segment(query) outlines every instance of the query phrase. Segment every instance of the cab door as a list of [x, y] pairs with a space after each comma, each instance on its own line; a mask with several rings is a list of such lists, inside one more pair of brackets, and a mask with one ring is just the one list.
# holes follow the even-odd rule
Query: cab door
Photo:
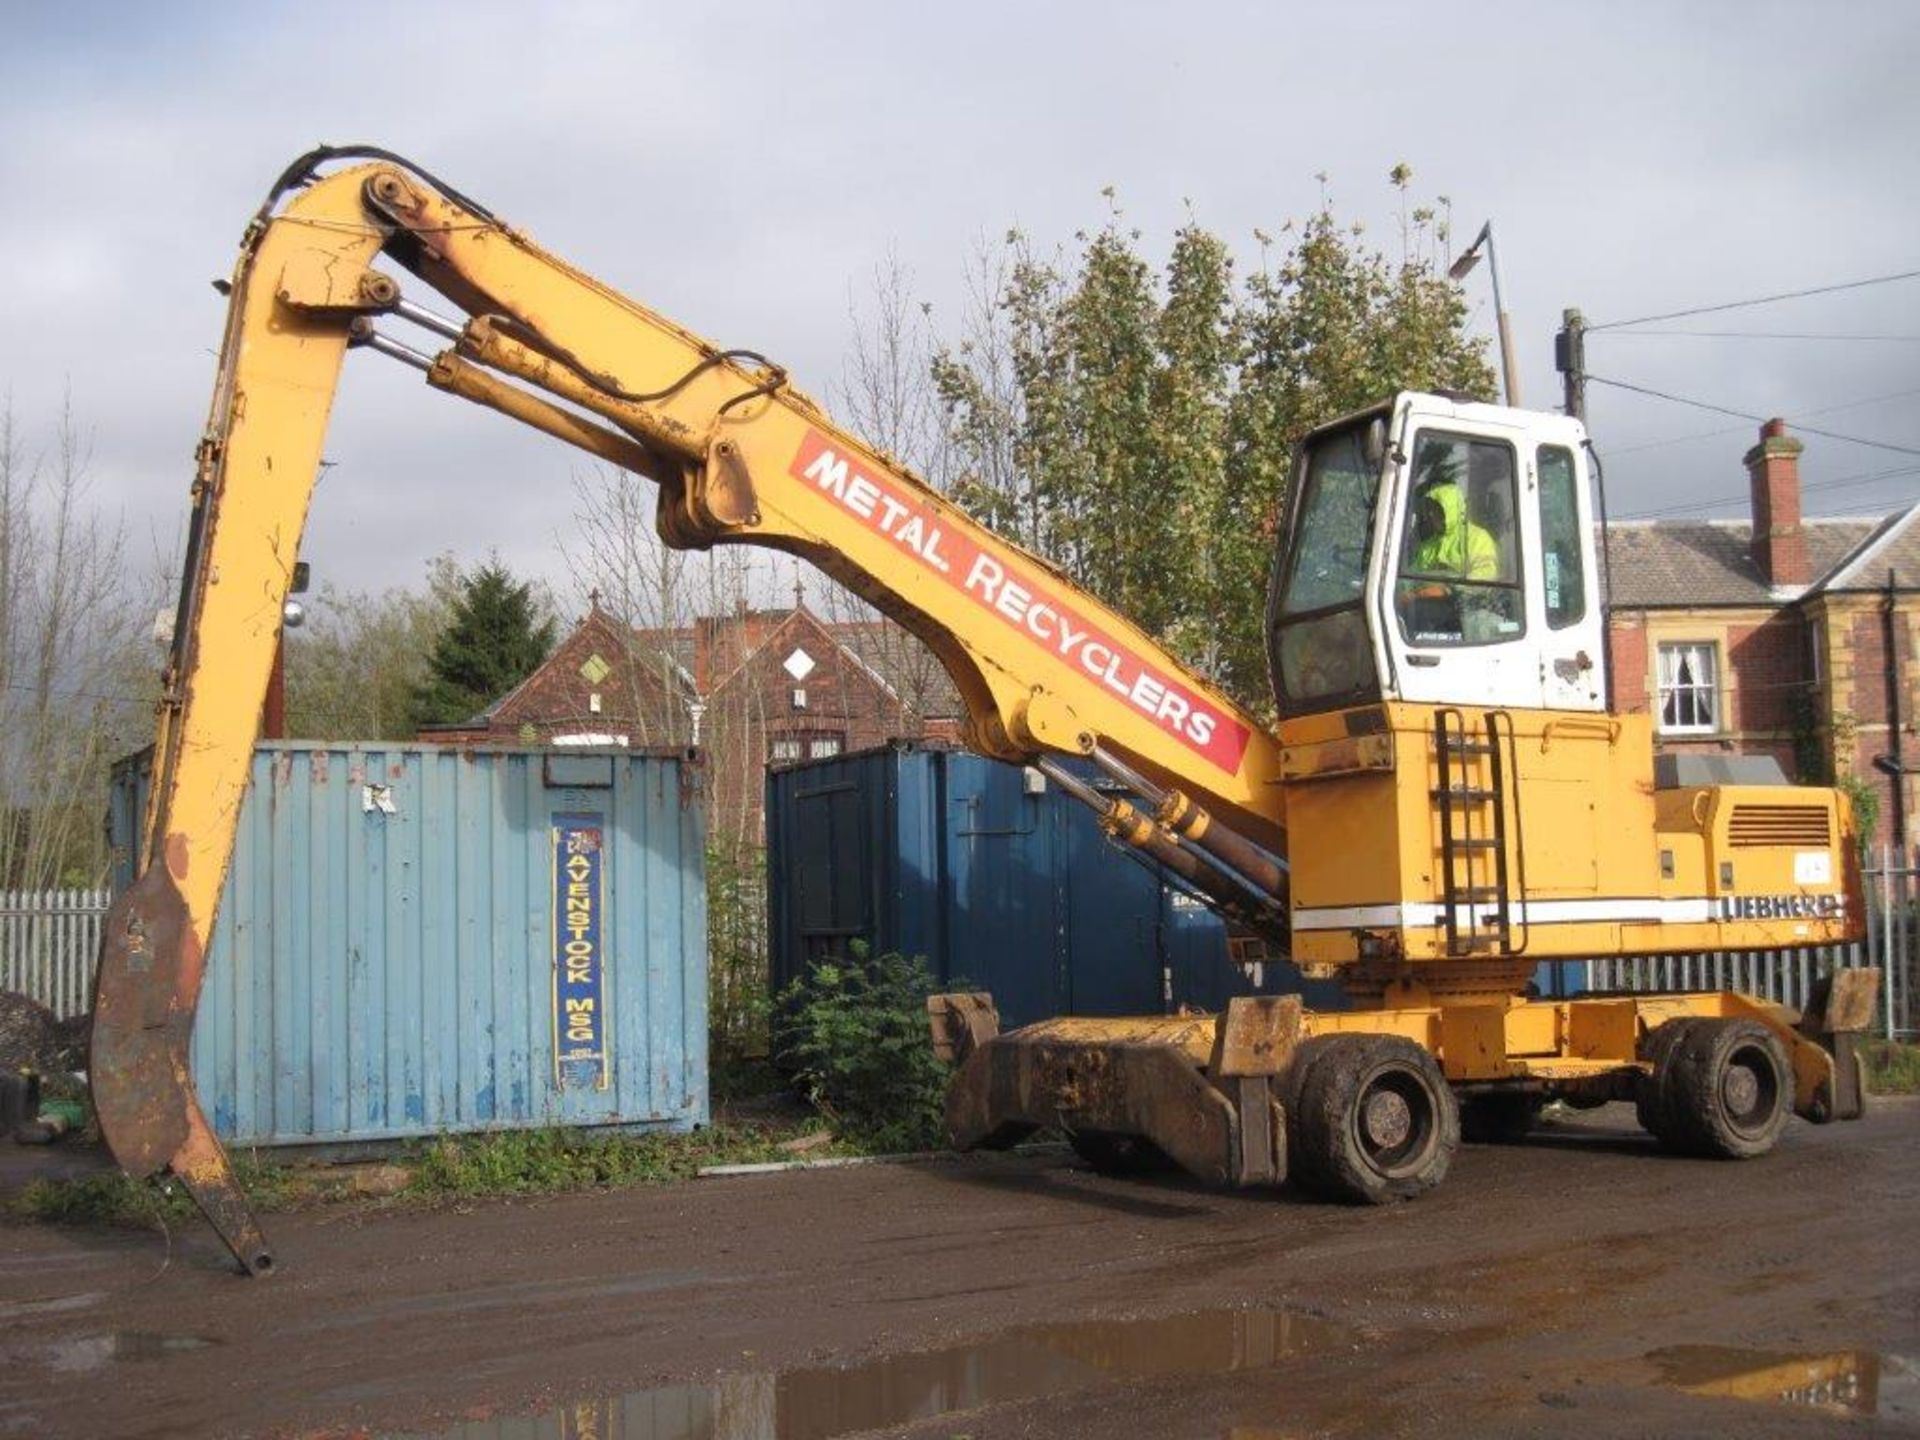
[[1604, 614], [1599, 602], [1594, 542], [1583, 455], [1569, 435], [1564, 442], [1542, 440], [1532, 445], [1531, 485], [1539, 543], [1538, 582], [1530, 599], [1540, 640], [1541, 705], [1549, 709], [1603, 712], [1607, 703], [1604, 664]]
[[1494, 708], [1538, 708], [1543, 702], [1541, 658], [1533, 632], [1538, 622], [1529, 592], [1538, 585], [1526, 558], [1538, 555], [1538, 509], [1527, 483], [1535, 466], [1522, 429], [1411, 413], [1399, 452], [1405, 457], [1391, 501], [1397, 510], [1383, 583], [1376, 590], [1377, 617], [1399, 696], [1410, 701]]

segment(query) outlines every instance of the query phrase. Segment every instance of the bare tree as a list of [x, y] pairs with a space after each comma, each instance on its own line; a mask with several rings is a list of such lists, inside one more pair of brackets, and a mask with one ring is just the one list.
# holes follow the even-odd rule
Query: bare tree
[[426, 581], [421, 589], [392, 588], [380, 593], [339, 590], [327, 583], [309, 609], [308, 624], [286, 635], [286, 658], [289, 736], [333, 740], [411, 739], [413, 735], [412, 696], [426, 677], [428, 656], [449, 615], [460, 580], [459, 564], [451, 553], [443, 553], [428, 563]]
[[575, 579], [578, 602], [596, 605], [625, 628], [633, 663], [619, 668], [628, 689], [620, 713], [630, 718], [642, 745], [680, 746], [694, 743], [697, 690], [682, 635], [688, 632], [700, 572], [710, 568], [710, 558], [671, 550], [659, 540], [654, 525], [655, 487], [609, 464], [574, 472], [575, 510], [572, 543], [561, 547]]
[[933, 363], [937, 352], [929, 305], [914, 298], [911, 275], [891, 253], [870, 272], [864, 297], [849, 292], [850, 347], [834, 397], [842, 417], [857, 436], [937, 486], [941, 485], [946, 447], [940, 398], [933, 382]]
[[159, 667], [145, 636], [159, 588], [156, 578], [131, 574], [124, 526], [101, 515], [88, 500], [91, 446], [66, 400], [46, 450], [32, 453], [17, 426], [10, 399], [0, 411], [0, 814], [0, 885], [30, 889], [99, 883], [107, 862], [103, 838], [106, 776], [111, 760], [149, 735]]
[[[932, 326], [931, 307], [914, 297], [911, 275], [891, 253], [871, 270], [864, 295], [849, 295], [851, 339], [841, 382], [834, 392], [835, 405], [854, 434], [938, 488], [944, 488], [949, 453], [942, 400], [936, 384], [937, 340]], [[929, 716], [954, 709], [953, 691], [936, 656], [912, 634], [884, 617], [843, 586], [821, 576], [816, 591], [821, 614], [841, 631], [844, 643], [894, 690], [907, 714], [907, 730], [919, 730]]]

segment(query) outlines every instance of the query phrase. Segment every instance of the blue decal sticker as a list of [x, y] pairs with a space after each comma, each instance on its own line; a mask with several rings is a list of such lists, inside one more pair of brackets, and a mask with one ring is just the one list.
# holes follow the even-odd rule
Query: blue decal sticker
[[554, 1049], [557, 1085], [608, 1089], [611, 1080], [602, 947], [604, 817], [599, 814], [555, 814], [552, 826], [554, 905], [553, 953], [554, 973]]

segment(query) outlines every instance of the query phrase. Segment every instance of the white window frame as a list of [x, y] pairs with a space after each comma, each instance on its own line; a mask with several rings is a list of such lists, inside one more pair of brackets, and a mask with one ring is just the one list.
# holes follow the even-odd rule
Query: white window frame
[[797, 735], [780, 735], [771, 738], [769, 745], [769, 758], [771, 763], [790, 763], [799, 761], [804, 756], [804, 737]]
[[[1715, 735], [1723, 732], [1724, 698], [1719, 644], [1713, 641], [1679, 640], [1656, 642], [1656, 713], [1658, 733], [1665, 735]], [[1677, 717], [1690, 694], [1694, 718], [1686, 721]], [[1668, 720], [1669, 700], [1675, 701], [1676, 718]], [[1689, 678], [1683, 683], [1680, 678], [1684, 666], [1690, 665]], [[1703, 662], [1706, 672], [1704, 681], [1699, 678]]]
[[845, 736], [836, 732], [825, 732], [808, 736], [807, 741], [807, 759], [833, 758], [845, 753]]

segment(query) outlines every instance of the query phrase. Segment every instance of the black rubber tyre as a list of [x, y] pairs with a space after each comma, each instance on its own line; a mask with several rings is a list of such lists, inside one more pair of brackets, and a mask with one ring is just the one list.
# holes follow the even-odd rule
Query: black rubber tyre
[[1496, 1092], [1466, 1097], [1460, 1101], [1460, 1132], [1464, 1142], [1479, 1144], [1513, 1144], [1524, 1140], [1535, 1124], [1544, 1105], [1544, 1098], [1534, 1094], [1511, 1092]]
[[1339, 1034], [1308, 1037], [1297, 1045], [1287, 1070], [1280, 1075], [1277, 1088], [1284, 1112], [1287, 1138], [1287, 1174], [1289, 1179], [1309, 1190], [1318, 1190], [1321, 1184], [1313, 1150], [1302, 1131], [1302, 1099], [1309, 1076], [1324, 1057], [1336, 1050], [1339, 1043], [1350, 1038]]
[[1325, 1197], [1370, 1204], [1413, 1198], [1443, 1181], [1460, 1140], [1459, 1108], [1433, 1056], [1413, 1042], [1393, 1035], [1334, 1035], [1303, 1077], [1295, 1125], [1290, 1126], [1290, 1176]]
[[1102, 1131], [1076, 1131], [1068, 1137], [1073, 1150], [1090, 1168], [1103, 1175], [1140, 1175], [1173, 1169], [1173, 1163], [1160, 1148], [1142, 1136]]
[[1639, 1059], [1653, 1063], [1651, 1073], [1643, 1076], [1637, 1087], [1635, 1099], [1636, 1116], [1641, 1127], [1665, 1144], [1671, 1144], [1672, 1125], [1668, 1121], [1664, 1090], [1670, 1075], [1668, 1056], [1696, 1020], [1683, 1018], [1669, 1021], [1654, 1028], [1641, 1038], [1638, 1047]]
[[1794, 1087], [1790, 1060], [1782, 1041], [1763, 1023], [1748, 1018], [1694, 1020], [1664, 1058], [1668, 1076], [1661, 1090], [1670, 1146], [1686, 1153], [1719, 1158], [1748, 1159], [1765, 1154], [1774, 1147], [1792, 1111]]

